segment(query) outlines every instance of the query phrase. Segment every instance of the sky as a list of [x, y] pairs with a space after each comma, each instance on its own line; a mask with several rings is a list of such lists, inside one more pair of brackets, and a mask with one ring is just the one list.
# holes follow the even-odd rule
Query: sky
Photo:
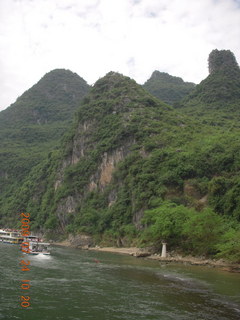
[[110, 71], [119, 72], [136, 80], [139, 84], [143, 84], [151, 75], [154, 70], [165, 72], [191, 82], [198, 83], [208, 76], [208, 55], [214, 49], [230, 49], [240, 64], [240, 0], [0, 0], [0, 110], [5, 109], [27, 90], [40, 80], [48, 72], [57, 68], [69, 69], [83, 78], [91, 85]]

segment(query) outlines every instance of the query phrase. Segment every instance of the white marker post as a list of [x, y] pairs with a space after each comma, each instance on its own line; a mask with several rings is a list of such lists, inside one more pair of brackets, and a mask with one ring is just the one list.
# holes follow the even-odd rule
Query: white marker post
[[166, 242], [162, 242], [162, 251], [161, 256], [162, 258], [166, 258], [167, 256], [166, 244], [168, 244]]

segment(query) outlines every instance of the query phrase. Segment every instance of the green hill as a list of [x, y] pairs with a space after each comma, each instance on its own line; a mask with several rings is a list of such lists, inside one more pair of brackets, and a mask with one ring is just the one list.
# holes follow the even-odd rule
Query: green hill
[[147, 80], [143, 86], [147, 91], [162, 101], [170, 105], [172, 105], [182, 99], [191, 92], [195, 88], [195, 84], [188, 82], [184, 82], [181, 78], [172, 76], [167, 73], [156, 71], [154, 71], [151, 77]]
[[0, 113], [0, 211], [3, 216], [6, 212], [6, 204], [22, 183], [22, 179], [30, 172], [31, 168], [42, 160], [58, 143], [60, 138], [72, 122], [73, 116], [81, 100], [89, 90], [89, 87], [85, 81], [77, 75], [68, 70], [58, 69], [60, 70], [54, 70], [45, 75], [39, 82], [17, 99], [17, 101], [8, 108]]
[[68, 121], [70, 122], [76, 108], [79, 104], [79, 102], [89, 90], [89, 87], [85, 80], [84, 80], [75, 73], [64, 69], [57, 69], [48, 73], [36, 84], [17, 99], [17, 101], [5, 110], [0, 113], [0, 128], [12, 129], [12, 128], [16, 129], [16, 126], [21, 127], [28, 125], [42, 125], [55, 122], [64, 121]]

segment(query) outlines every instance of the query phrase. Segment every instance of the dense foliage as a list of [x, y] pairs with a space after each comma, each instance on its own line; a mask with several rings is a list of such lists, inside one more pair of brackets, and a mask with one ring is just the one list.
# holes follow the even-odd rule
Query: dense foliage
[[224, 218], [215, 213], [212, 209], [206, 208], [200, 212], [182, 205], [177, 205], [171, 202], [163, 202], [160, 207], [146, 211], [143, 221], [147, 226], [141, 236], [142, 243], [151, 244], [160, 248], [163, 240], [167, 242], [169, 246], [191, 254], [202, 255], [206, 256], [213, 255], [217, 257], [229, 258], [233, 261], [240, 262], [240, 243], [239, 236], [240, 228], [238, 222], [227, 218]]

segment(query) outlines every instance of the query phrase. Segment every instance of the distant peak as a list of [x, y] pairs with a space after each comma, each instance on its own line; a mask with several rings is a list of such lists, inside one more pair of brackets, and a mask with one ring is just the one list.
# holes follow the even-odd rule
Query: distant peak
[[71, 70], [62, 68], [57, 68], [55, 69], [54, 69], [48, 72], [47, 74], [54, 73], [63, 73], [61, 72], [68, 73], [73, 73]]
[[[165, 82], [171, 83], [178, 84], [182, 85], [183, 84], [189, 83], [190, 82], [185, 82], [181, 77], [173, 76], [165, 72], [161, 72], [157, 70], [155, 70], [152, 74], [150, 78], [146, 83], [150, 80], [151, 81], [156, 81], [154, 80]], [[194, 85], [194, 83], [190, 83], [190, 84]]]
[[[174, 77], [165, 72], [161, 72], [157, 70], [155, 70], [152, 74], [151, 78], [169, 78]], [[177, 78], [176, 76], [175, 78]]]
[[126, 79], [127, 77], [122, 74], [121, 74], [117, 72], [115, 72], [111, 71], [107, 73], [103, 79], [108, 79], [114, 81], [118, 81], [120, 79]]
[[208, 61], [209, 65], [209, 73], [212, 74], [220, 70], [229, 69], [239, 69], [236, 59], [233, 53], [229, 50], [219, 50], [215, 49], [210, 53]]
[[131, 83], [135, 82], [134, 80], [117, 72], [110, 71], [112, 72], [109, 72], [103, 77], [96, 81], [95, 85], [93, 86], [96, 88], [98, 88], [105, 91], [110, 89], [110, 90], [114, 87], [127, 86], [130, 80]]
[[66, 77], [75, 77], [82, 78], [77, 74], [68, 69], [54, 69], [50, 71], [43, 76], [43, 78], [56, 78], [61, 77], [59, 78]]

